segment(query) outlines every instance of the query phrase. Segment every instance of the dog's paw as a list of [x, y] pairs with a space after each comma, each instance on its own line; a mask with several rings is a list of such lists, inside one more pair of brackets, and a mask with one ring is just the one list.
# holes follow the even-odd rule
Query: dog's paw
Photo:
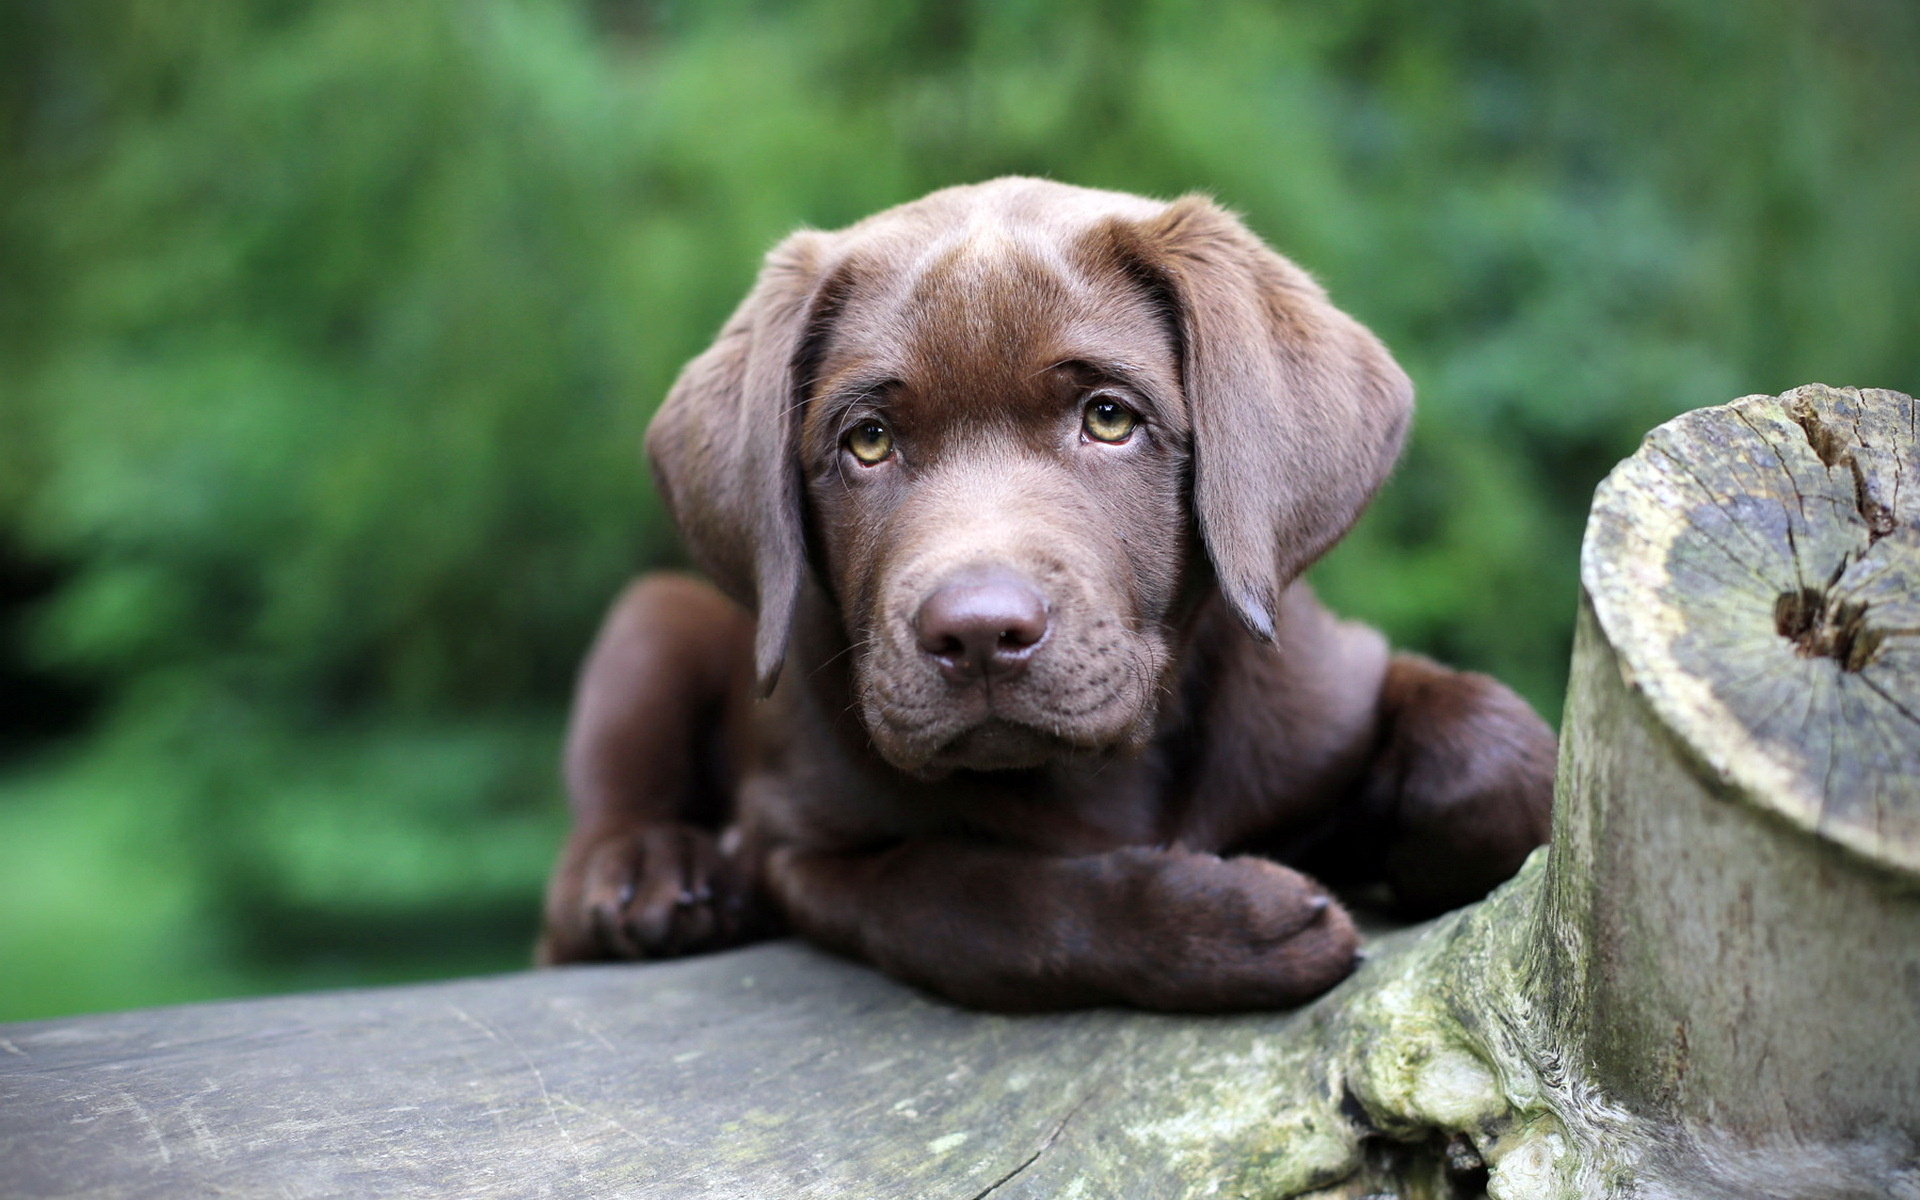
[[766, 913], [749, 870], [723, 852], [710, 832], [681, 824], [660, 824], [574, 836], [551, 885], [538, 958], [546, 963], [612, 958], [666, 958], [721, 949], [763, 936]]
[[1315, 997], [1346, 977], [1358, 964], [1359, 936], [1349, 915], [1316, 881], [1277, 862], [1250, 856], [1223, 859], [1209, 854], [1169, 851], [1140, 856], [1135, 947], [1140, 968], [1131, 983], [1129, 1000], [1149, 1007], [1188, 1010], [1231, 1009], [1293, 1006]]

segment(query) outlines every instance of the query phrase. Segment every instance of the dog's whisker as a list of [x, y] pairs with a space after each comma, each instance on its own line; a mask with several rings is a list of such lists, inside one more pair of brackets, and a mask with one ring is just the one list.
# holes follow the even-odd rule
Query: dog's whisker
[[869, 649], [874, 643], [874, 638], [868, 637], [855, 640], [851, 640], [847, 646], [824, 659], [809, 674], [809, 678], [817, 677], [818, 673], [852, 652]]

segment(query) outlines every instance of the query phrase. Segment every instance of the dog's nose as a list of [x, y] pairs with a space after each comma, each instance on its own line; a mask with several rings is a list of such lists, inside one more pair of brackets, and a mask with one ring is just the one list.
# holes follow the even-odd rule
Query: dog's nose
[[921, 604], [913, 623], [920, 647], [936, 662], [943, 675], [956, 682], [1009, 679], [1024, 670], [1035, 649], [1047, 634], [1049, 624], [1045, 599], [1029, 584], [1012, 574], [999, 572], [959, 577], [940, 586]]

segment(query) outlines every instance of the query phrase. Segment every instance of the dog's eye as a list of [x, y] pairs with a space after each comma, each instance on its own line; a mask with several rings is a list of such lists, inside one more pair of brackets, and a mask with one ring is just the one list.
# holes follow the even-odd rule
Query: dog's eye
[[879, 420], [868, 419], [854, 426], [846, 435], [845, 444], [850, 453], [863, 464], [870, 466], [879, 464], [893, 453], [893, 435]]
[[1110, 398], [1096, 397], [1088, 402], [1083, 411], [1083, 428], [1089, 437], [1102, 442], [1117, 444], [1127, 441], [1138, 422], [1138, 416], [1124, 405]]

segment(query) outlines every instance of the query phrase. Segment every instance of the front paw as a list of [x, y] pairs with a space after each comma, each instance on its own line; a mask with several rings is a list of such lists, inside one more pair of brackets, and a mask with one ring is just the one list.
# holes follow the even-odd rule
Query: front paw
[[585, 960], [666, 958], [721, 949], [765, 936], [765, 906], [748, 866], [725, 854], [709, 832], [677, 823], [575, 833], [567, 845], [549, 888], [545, 925], [536, 958], [546, 964]]
[[1358, 962], [1359, 936], [1348, 914], [1316, 881], [1270, 860], [1249, 856], [1227, 858], [1181, 851], [1126, 851], [1135, 880], [1129, 890], [1135, 911], [1122, 917], [1132, 929], [1134, 970], [1125, 987], [1129, 1001], [1148, 1007], [1188, 1011], [1223, 1010], [1293, 1006], [1319, 995], [1349, 974]]

